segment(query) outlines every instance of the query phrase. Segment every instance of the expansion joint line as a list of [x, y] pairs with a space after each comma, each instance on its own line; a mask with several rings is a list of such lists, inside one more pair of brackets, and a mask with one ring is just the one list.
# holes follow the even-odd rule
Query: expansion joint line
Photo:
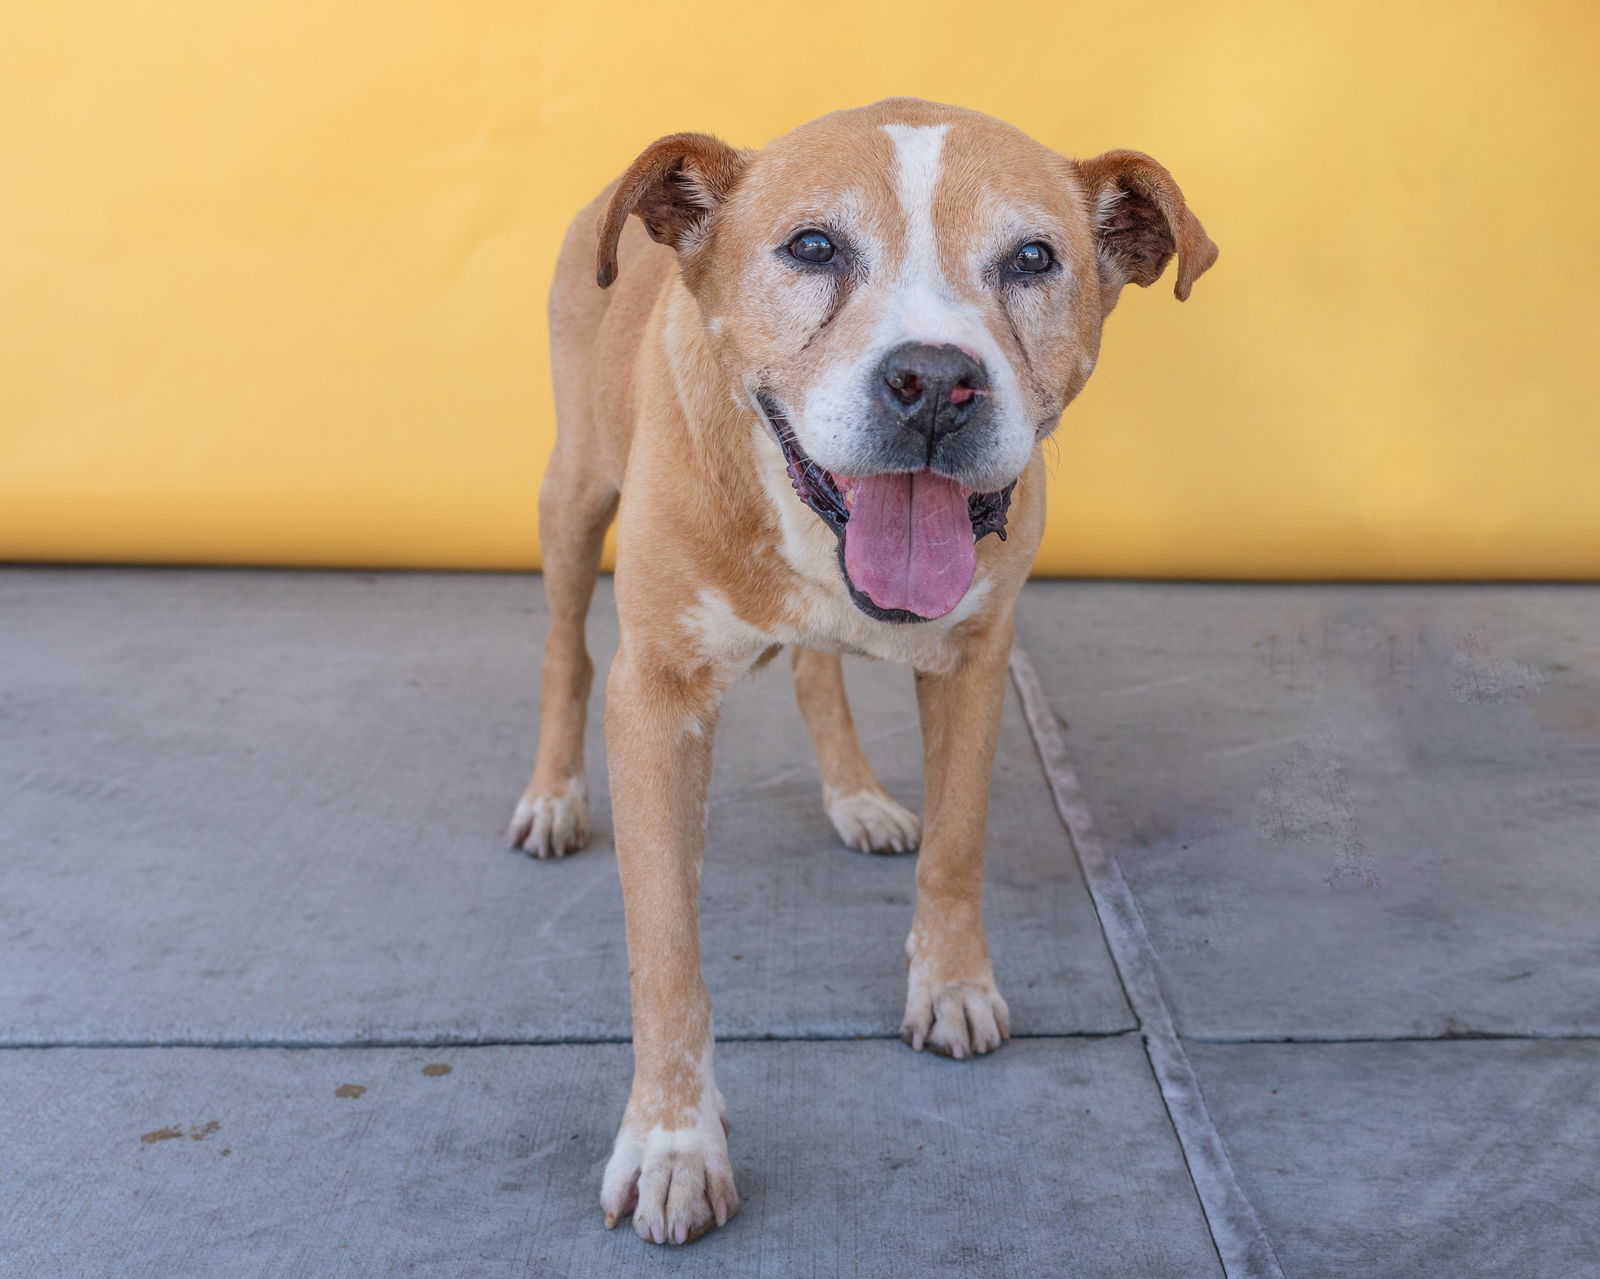
[[1030, 658], [1019, 645], [1011, 651], [1010, 670], [1030, 732], [1057, 809], [1080, 864], [1108, 947], [1144, 1042], [1146, 1052], [1227, 1279], [1283, 1279], [1282, 1269], [1253, 1207], [1238, 1184], [1225, 1147], [1211, 1119], [1186, 1050], [1174, 1027], [1171, 1011], [1157, 977], [1156, 957], [1135, 899], [1116, 861], [1101, 845], [1066, 750], [1065, 741]]

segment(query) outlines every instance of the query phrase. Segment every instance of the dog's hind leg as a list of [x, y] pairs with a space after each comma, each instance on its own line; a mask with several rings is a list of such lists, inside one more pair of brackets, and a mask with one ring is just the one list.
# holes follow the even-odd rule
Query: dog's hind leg
[[873, 771], [857, 737], [847, 699], [841, 662], [838, 656], [796, 646], [792, 655], [797, 700], [816, 747], [825, 809], [843, 843], [862, 852], [886, 853], [912, 851], [919, 845], [920, 826], [916, 816], [887, 795]]
[[599, 569], [604, 537], [617, 508], [618, 492], [608, 480], [595, 474], [576, 448], [564, 448], [559, 440], [539, 495], [544, 584], [549, 618], [541, 676], [538, 748], [532, 778], [516, 808], [508, 836], [511, 845], [540, 858], [559, 857], [583, 847], [589, 836], [588, 792], [584, 769], [585, 721], [594, 668], [586, 645], [585, 624]]

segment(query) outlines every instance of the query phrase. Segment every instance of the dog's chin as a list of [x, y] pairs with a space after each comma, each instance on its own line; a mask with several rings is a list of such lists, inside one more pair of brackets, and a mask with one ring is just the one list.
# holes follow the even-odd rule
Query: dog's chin
[[874, 620], [892, 624], [904, 624], [921, 623], [936, 619], [922, 616], [907, 609], [881, 607], [859, 588], [849, 573], [845, 560], [845, 542], [841, 533], [836, 542], [837, 559], [840, 572], [851, 600], [857, 609]]
[[[953, 611], [970, 586], [975, 565], [970, 547], [992, 532], [1005, 541], [1007, 517], [1015, 480], [998, 489], [986, 492], [958, 489], [957, 482], [932, 471], [841, 479], [818, 465], [801, 447], [784, 413], [771, 396], [763, 392], [756, 397], [784, 455], [787, 472], [798, 499], [815, 512], [835, 534], [838, 565], [852, 603], [866, 616], [889, 624], [911, 624], [935, 620]], [[918, 607], [884, 606], [852, 576], [848, 527], [857, 495], [869, 486], [880, 489], [903, 481], [908, 493], [921, 476], [923, 484], [939, 491], [947, 517], [954, 490], [966, 497], [965, 521], [971, 526], [972, 543], [950, 555], [950, 565], [933, 564], [930, 575], [940, 584], [932, 589], [914, 590], [901, 583], [896, 593], [901, 596], [914, 595]], [[909, 558], [926, 560], [910, 550]], [[966, 560], [964, 581], [960, 562]]]

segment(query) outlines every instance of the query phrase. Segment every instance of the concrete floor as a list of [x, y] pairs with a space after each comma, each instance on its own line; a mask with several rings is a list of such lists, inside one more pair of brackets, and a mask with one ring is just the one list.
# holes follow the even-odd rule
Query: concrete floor
[[[504, 852], [497, 839], [531, 761], [531, 679], [543, 617], [536, 579], [473, 575], [15, 569], [0, 571], [0, 1124], [8, 1154], [0, 1205], [0, 1271], [32, 1276], [608, 1276], [663, 1271], [736, 1276], [1064, 1275], [1068, 1277], [1600, 1277], [1600, 589], [1536, 587], [1246, 587], [1033, 583], [1019, 606], [1020, 643], [1038, 677], [1006, 711], [991, 820], [987, 910], [997, 971], [1020, 1037], [993, 1059], [961, 1064], [912, 1054], [896, 1042], [914, 861], [854, 855], [835, 844], [782, 664], [734, 690], [720, 734], [704, 886], [705, 953], [744, 1211], [689, 1250], [664, 1252], [600, 1227], [598, 1180], [628, 1079], [626, 966], [595, 705], [596, 847], [558, 864]], [[886, 786], [908, 804], [919, 800], [917, 727], [906, 673], [862, 663], [849, 670], [858, 723]], [[602, 665], [616, 641], [604, 587], [592, 631]]]

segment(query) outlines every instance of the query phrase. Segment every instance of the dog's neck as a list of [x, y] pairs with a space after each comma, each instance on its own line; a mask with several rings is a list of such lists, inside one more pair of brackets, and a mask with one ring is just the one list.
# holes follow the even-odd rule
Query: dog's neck
[[761, 497], [765, 490], [760, 471], [770, 468], [771, 459], [758, 455], [757, 448], [764, 427], [758, 408], [744, 388], [728, 377], [717, 361], [706, 331], [707, 321], [698, 302], [675, 274], [664, 294], [652, 324], [672, 390], [672, 404], [655, 406], [663, 417], [671, 417], [682, 465], [693, 470], [698, 499], [717, 502], [724, 520], [730, 516], [754, 519], [765, 526], [773, 523]]

